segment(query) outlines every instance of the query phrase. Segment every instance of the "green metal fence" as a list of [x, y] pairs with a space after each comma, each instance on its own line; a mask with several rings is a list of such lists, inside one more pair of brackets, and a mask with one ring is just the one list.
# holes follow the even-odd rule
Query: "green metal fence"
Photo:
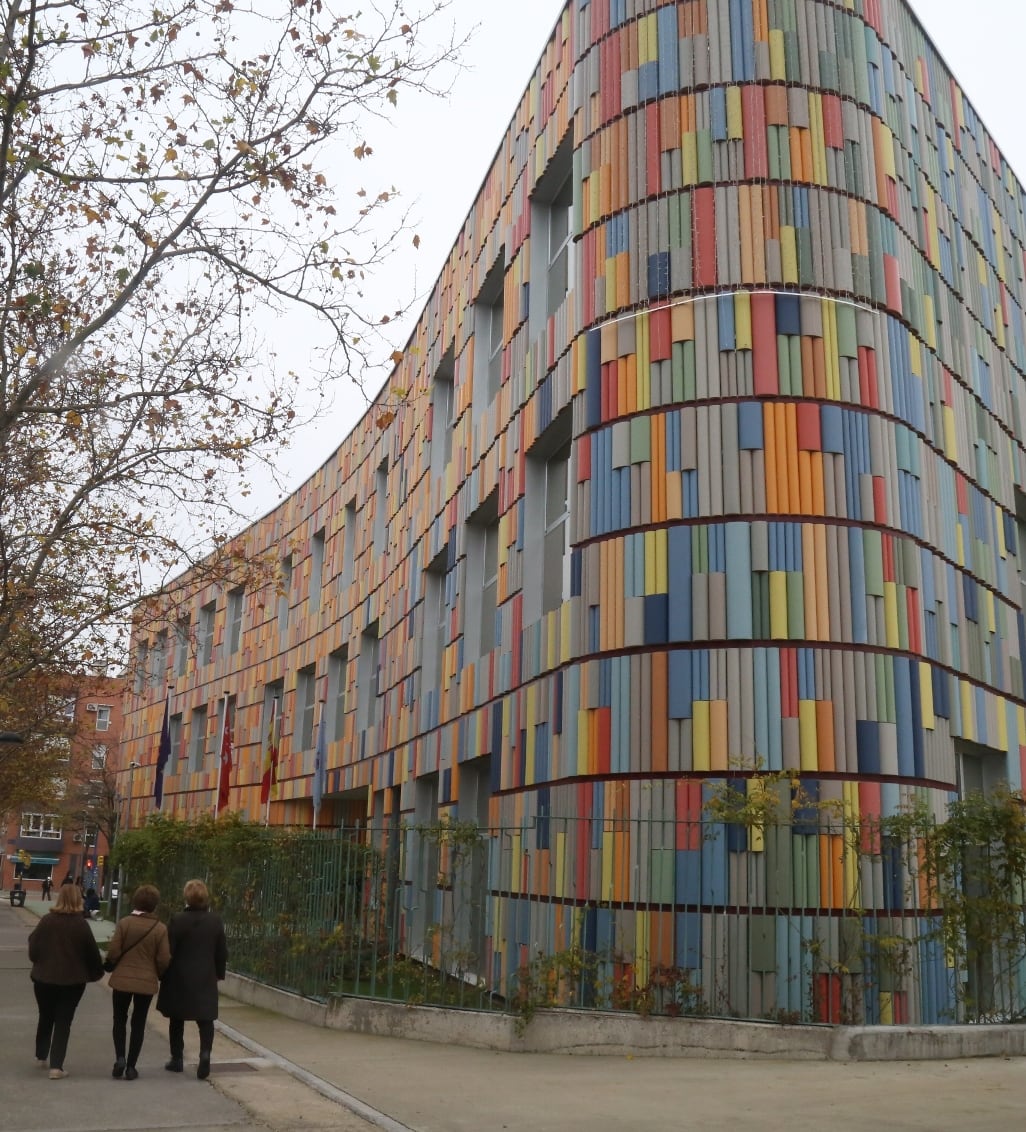
[[238, 860], [209, 859], [209, 851], [190, 846], [152, 876], [130, 876], [130, 882], [156, 881], [167, 897], [192, 876], [204, 877], [226, 922], [233, 971], [317, 1000], [344, 995], [530, 1014], [543, 1005], [818, 1022], [925, 1023], [1019, 1019], [1026, 1013], [1026, 932], [1016, 879], [996, 868], [985, 845], [954, 874], [964, 893], [981, 892], [980, 908], [995, 904], [986, 884], [1006, 886], [1004, 916], [987, 925], [967, 914], [947, 890], [948, 910], [919, 832], [902, 838], [825, 819], [747, 826], [718, 822], [609, 821], [551, 817], [526, 828], [486, 830], [458, 823], [427, 827], [393, 825], [319, 831], [265, 831]]

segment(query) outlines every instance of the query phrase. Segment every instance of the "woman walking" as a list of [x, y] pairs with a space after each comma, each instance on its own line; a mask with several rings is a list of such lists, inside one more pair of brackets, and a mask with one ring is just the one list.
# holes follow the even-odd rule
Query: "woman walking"
[[170, 1059], [164, 1067], [169, 1071], [182, 1073], [184, 1066], [184, 1030], [186, 1020], [196, 1021], [200, 1045], [197, 1077], [202, 1080], [209, 1076], [214, 1027], [218, 1012], [218, 981], [223, 980], [226, 972], [227, 950], [223, 922], [218, 914], [209, 910], [209, 895], [206, 885], [200, 880], [191, 880], [184, 886], [185, 910], [173, 916], [168, 931], [171, 954], [171, 962], [162, 980], [157, 1003], [158, 1010], [169, 1019]]
[[49, 1076], [53, 1081], [67, 1076], [64, 1064], [73, 1018], [87, 983], [99, 980], [103, 974], [102, 960], [92, 930], [83, 917], [83, 902], [81, 889], [73, 885], [63, 885], [52, 910], [42, 917], [29, 936], [28, 951], [32, 966], [30, 974], [38, 1009], [38, 1019], [35, 1042], [36, 1059], [40, 1066], [49, 1065]]
[[[109, 982], [112, 992], [113, 1024], [113, 1040], [116, 1057], [111, 1076], [131, 1081], [138, 1078], [137, 1062], [144, 1042], [146, 1020], [152, 999], [157, 992], [160, 978], [168, 967], [171, 958], [167, 929], [155, 914], [160, 898], [159, 890], [150, 884], [137, 888], [132, 899], [132, 912], [117, 923], [108, 948], [106, 966], [111, 972]], [[131, 1029], [126, 1048], [126, 1036], [131, 1008]]]

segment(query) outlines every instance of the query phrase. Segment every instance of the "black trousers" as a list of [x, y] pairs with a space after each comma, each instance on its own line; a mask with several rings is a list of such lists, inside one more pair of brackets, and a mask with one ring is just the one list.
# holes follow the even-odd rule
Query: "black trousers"
[[32, 981], [38, 1009], [38, 1019], [35, 1041], [35, 1052], [38, 1060], [49, 1060], [50, 1069], [62, 1069], [69, 1039], [72, 1022], [77, 1008], [85, 989], [85, 984], [61, 985]]
[[[135, 1066], [143, 1045], [147, 1016], [153, 996], [145, 994], [116, 990], [112, 991], [113, 1012], [113, 1040], [116, 1058], [125, 1059], [128, 1066]], [[131, 1028], [126, 1057], [126, 1034], [130, 1007], [131, 1011]]]
[[[185, 1019], [169, 1018], [169, 1040], [171, 1058], [184, 1059], [184, 1041]], [[200, 1052], [210, 1054], [214, 1038], [214, 1020], [197, 1020], [196, 1025], [199, 1032]]]

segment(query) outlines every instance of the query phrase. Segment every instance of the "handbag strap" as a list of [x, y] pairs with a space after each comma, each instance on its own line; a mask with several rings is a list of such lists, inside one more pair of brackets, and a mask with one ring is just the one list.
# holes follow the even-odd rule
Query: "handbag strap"
[[129, 951], [140, 942], [156, 927], [159, 921], [155, 919], [151, 924], [148, 929], [129, 945], [123, 949], [117, 961], [120, 962]]

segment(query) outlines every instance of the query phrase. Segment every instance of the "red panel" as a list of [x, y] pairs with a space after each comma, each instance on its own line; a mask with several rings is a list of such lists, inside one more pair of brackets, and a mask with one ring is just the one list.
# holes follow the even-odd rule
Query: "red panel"
[[843, 149], [844, 143], [842, 109], [841, 100], [837, 95], [823, 94], [822, 103], [824, 138], [826, 145], [835, 149]]
[[577, 439], [577, 482], [582, 483], [591, 479], [591, 436], [586, 434]]
[[609, 775], [611, 767], [611, 708], [603, 707], [594, 709], [594, 723], [597, 752], [595, 773]]
[[789, 122], [787, 95], [787, 88], [778, 85], [765, 88], [764, 97], [764, 103], [766, 119], [768, 124], [778, 126], [787, 126]]
[[779, 393], [779, 382], [775, 304], [775, 296], [767, 294], [753, 294], [750, 301], [751, 307], [753, 345], [753, 369], [754, 391], [757, 396], [771, 396]]
[[715, 196], [713, 188], [707, 187], [696, 189], [693, 194], [692, 219], [693, 283], [694, 287], [713, 287], [717, 282], [716, 259]]
[[[882, 556], [882, 569], [884, 581], [894, 583], [896, 580], [894, 553], [894, 540], [892, 535], [884, 535], [881, 540]], [[874, 477], [874, 492], [875, 494], [876, 479]]]
[[886, 488], [885, 477], [873, 476], [874, 521], [881, 523], [886, 523], [887, 519]]
[[672, 355], [672, 332], [671, 313], [669, 309], [665, 307], [650, 311], [649, 316], [650, 360], [655, 361], [669, 360]]
[[922, 649], [918, 590], [910, 587], [906, 589], [906, 601], [909, 642], [909, 651], [921, 655]]
[[742, 88], [742, 113], [743, 117], [745, 176], [749, 178], [769, 178], [768, 152], [766, 130], [765, 88], [760, 85], [749, 85]]
[[969, 515], [967, 484], [965, 477], [960, 473], [956, 471], [956, 496], [958, 512], [963, 515]]
[[676, 787], [676, 805], [675, 848], [679, 850], [697, 850], [701, 848], [703, 840], [703, 820], [701, 784], [695, 780], [677, 780]]
[[661, 192], [661, 155], [662, 149], [660, 141], [660, 115], [658, 103], [650, 103], [646, 109], [647, 178], [647, 194], [656, 194]]
[[885, 254], [883, 256], [887, 307], [898, 314], [902, 313], [902, 308], [900, 282], [900, 271], [897, 258], [891, 255]]
[[821, 1023], [841, 1024], [842, 1020], [842, 991], [841, 976], [832, 974], [816, 974], [813, 980], [813, 1005], [815, 1021]]
[[820, 407], [815, 403], [804, 401], [797, 404], [797, 437], [799, 450], [816, 451], [821, 451], [821, 430]]
[[867, 407], [875, 408], [879, 407], [877, 378], [874, 352], [870, 347], [859, 346], [858, 351], [858, 363], [860, 382], [860, 399], [862, 404]]
[[790, 648], [780, 649], [781, 691], [781, 714], [783, 718], [798, 718], [798, 693], [797, 650]]

